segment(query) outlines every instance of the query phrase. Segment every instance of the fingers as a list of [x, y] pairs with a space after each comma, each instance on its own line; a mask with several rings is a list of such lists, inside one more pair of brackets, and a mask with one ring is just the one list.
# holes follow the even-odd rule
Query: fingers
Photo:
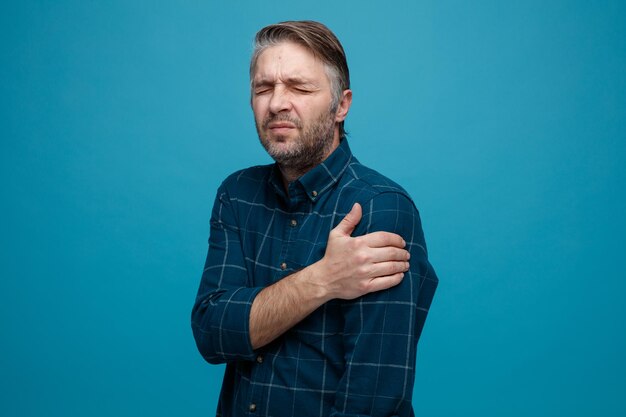
[[362, 216], [362, 209], [359, 203], [355, 203], [350, 211], [341, 221], [335, 228], [334, 230], [345, 236], [350, 236], [353, 231], [360, 221]]
[[361, 236], [358, 238], [364, 241], [367, 246], [374, 248], [380, 248], [388, 246], [391, 246], [399, 248], [403, 248], [406, 246], [406, 242], [404, 240], [401, 236], [394, 233], [385, 232], [379, 231], [380, 232], [375, 232]]
[[367, 268], [367, 275], [372, 278], [383, 277], [406, 272], [409, 270], [410, 266], [409, 262], [403, 261], [390, 261], [386, 262], [382, 262], [376, 263]]
[[389, 246], [381, 248], [371, 248], [369, 254], [371, 262], [376, 263], [390, 261], [408, 261], [410, 258], [410, 254], [407, 250], [398, 248], [396, 247]]
[[405, 274], [400, 272], [392, 275], [379, 277], [372, 279], [369, 283], [368, 288], [368, 292], [374, 292], [388, 289], [397, 285], [403, 280]]

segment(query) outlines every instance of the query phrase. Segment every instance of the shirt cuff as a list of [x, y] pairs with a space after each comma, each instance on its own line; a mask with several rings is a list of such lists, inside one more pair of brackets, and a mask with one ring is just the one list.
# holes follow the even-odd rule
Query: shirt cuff
[[220, 313], [215, 319], [211, 330], [212, 336], [213, 351], [216, 355], [226, 362], [236, 360], [254, 360], [256, 356], [251, 344], [249, 332], [250, 311], [253, 301], [256, 296], [262, 289], [261, 287], [255, 287], [251, 288], [243, 287], [234, 290], [225, 296], [220, 297], [215, 306]]

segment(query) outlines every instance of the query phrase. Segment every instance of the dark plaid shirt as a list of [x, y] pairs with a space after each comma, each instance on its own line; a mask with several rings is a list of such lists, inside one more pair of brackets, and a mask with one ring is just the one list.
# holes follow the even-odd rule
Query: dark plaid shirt
[[[219, 188], [212, 214], [208, 254], [192, 316], [192, 330], [201, 355], [210, 363], [227, 363], [217, 414], [223, 416], [412, 416], [413, 411], [411, 403], [415, 372], [416, 347], [438, 280], [429, 262], [418, 212], [408, 194], [398, 185], [376, 172], [360, 164], [350, 151], [347, 140], [343, 140], [335, 152], [324, 162], [291, 184], [286, 194], [278, 168], [274, 165], [254, 167], [240, 171], [228, 177]], [[363, 217], [352, 236], [378, 231], [398, 232], [404, 239], [411, 254], [410, 269], [401, 284], [388, 290], [372, 293], [353, 300], [333, 300], [323, 305], [301, 322], [269, 345], [253, 351], [249, 337], [249, 315], [253, 299], [265, 287], [321, 259], [324, 255], [328, 234], [349, 211], [356, 201], [362, 205]]]

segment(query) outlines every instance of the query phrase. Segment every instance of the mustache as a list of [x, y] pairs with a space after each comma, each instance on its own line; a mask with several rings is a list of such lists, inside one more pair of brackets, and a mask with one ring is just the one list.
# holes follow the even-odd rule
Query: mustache
[[273, 122], [287, 122], [291, 123], [298, 128], [302, 128], [302, 123], [300, 119], [293, 117], [288, 114], [282, 113], [278, 113], [280, 114], [270, 115], [264, 119], [262, 125], [264, 129], [267, 129], [269, 124]]

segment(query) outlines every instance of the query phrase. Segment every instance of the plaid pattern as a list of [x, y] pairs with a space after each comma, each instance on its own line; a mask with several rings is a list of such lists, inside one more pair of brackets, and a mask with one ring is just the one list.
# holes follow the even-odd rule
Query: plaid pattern
[[[208, 255], [192, 316], [192, 328], [197, 345], [204, 358], [211, 363], [227, 363], [217, 416], [362, 416], [414, 415], [411, 403], [415, 371], [416, 347], [438, 280], [428, 261], [419, 215], [411, 199], [401, 187], [374, 171], [361, 165], [351, 153], [347, 140], [343, 140], [335, 152], [324, 162], [290, 185], [286, 194], [277, 167], [273, 165], [248, 168], [233, 174], [220, 186], [212, 213]], [[323, 257], [329, 232], [350, 210], [355, 201], [363, 206], [363, 217], [352, 236], [381, 230], [398, 233], [404, 238], [411, 253], [411, 268], [400, 285], [353, 300], [331, 300], [274, 342], [256, 351], [252, 349], [248, 335], [249, 315], [252, 302], [257, 293], [267, 286]]]

